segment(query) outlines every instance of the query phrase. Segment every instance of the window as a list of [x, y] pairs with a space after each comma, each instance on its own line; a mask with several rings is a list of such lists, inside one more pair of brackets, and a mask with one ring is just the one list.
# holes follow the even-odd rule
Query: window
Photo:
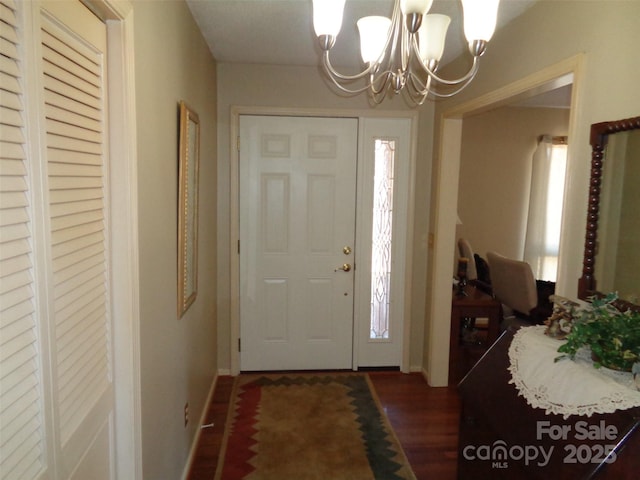
[[375, 139], [375, 155], [374, 178], [372, 243], [371, 268], [371, 304], [370, 339], [389, 339], [389, 317], [391, 274], [392, 229], [393, 221], [393, 178], [395, 154], [395, 140], [389, 140]]
[[558, 264], [558, 258], [563, 205], [566, 166], [567, 156], [567, 137], [553, 137], [546, 135], [541, 137], [538, 147], [533, 157], [532, 176], [524, 258], [531, 266], [535, 277], [541, 280], [556, 281]]

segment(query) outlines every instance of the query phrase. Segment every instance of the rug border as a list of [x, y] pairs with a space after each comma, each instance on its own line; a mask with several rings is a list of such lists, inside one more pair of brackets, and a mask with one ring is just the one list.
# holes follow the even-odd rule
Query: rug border
[[[410, 462], [398, 437], [397, 436], [392, 424], [380, 401], [374, 385], [368, 373], [362, 372], [365, 376], [370, 392], [378, 410], [381, 414], [386, 427], [398, 445], [399, 453], [401, 456], [414, 480], [417, 480]], [[355, 373], [361, 373], [360, 371]]]
[[225, 422], [223, 437], [216, 467], [216, 471], [214, 476], [214, 480], [221, 480], [221, 477], [223, 469], [224, 461], [226, 454], [230, 432], [230, 428], [232, 424], [235, 404], [240, 376], [244, 374], [239, 374], [233, 378], [233, 384], [229, 400]]
[[234, 377], [232, 390], [229, 399], [229, 403], [222, 442], [218, 458], [214, 480], [221, 480], [222, 473], [232, 424], [236, 397], [241, 377], [282, 376], [294, 375], [297, 376], [334, 376], [349, 375], [364, 376], [373, 400], [379, 413], [381, 414], [383, 423], [390, 435], [394, 439], [398, 446], [398, 453], [406, 465], [413, 480], [417, 480], [415, 474], [402, 445], [381, 403], [370, 376], [367, 372], [345, 372], [341, 371], [313, 372], [302, 371], [298, 372], [260, 372], [242, 373]]

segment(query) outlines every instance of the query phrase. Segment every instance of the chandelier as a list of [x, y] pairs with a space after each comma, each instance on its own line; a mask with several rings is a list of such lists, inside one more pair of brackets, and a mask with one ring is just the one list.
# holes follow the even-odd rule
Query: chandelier
[[[391, 19], [380, 16], [363, 17], [356, 22], [360, 37], [361, 56], [366, 68], [356, 75], [342, 75], [332, 66], [329, 55], [341, 27], [345, 0], [313, 0], [313, 17], [314, 29], [319, 41], [322, 52], [322, 65], [331, 80], [339, 90], [348, 94], [359, 94], [367, 90], [375, 103], [380, 103], [390, 91], [397, 93], [405, 91], [413, 104], [420, 105], [429, 97], [452, 97], [466, 87], [474, 78], [478, 70], [480, 56], [485, 52], [486, 46], [495, 29], [499, 0], [461, 0], [464, 14], [464, 32], [473, 61], [468, 73], [457, 79], [444, 79], [436, 73], [444, 51], [445, 38], [451, 17], [440, 14], [427, 14], [434, 0], [395, 0]], [[354, 83], [364, 80], [364, 86], [349, 87]]]

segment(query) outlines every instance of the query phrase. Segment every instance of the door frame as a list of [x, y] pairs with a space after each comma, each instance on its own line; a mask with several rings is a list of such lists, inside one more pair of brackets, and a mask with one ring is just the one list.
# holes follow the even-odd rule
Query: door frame
[[[233, 376], [240, 374], [240, 357], [238, 349], [240, 338], [240, 266], [238, 248], [240, 237], [240, 219], [239, 196], [240, 187], [239, 166], [239, 124], [241, 115], [286, 116], [340, 118], [356, 118], [360, 120], [364, 118], [411, 118], [410, 149], [410, 179], [407, 215], [407, 239], [405, 259], [405, 290], [404, 301], [406, 307], [411, 306], [411, 286], [414, 218], [415, 162], [417, 145], [418, 111], [383, 111], [262, 107], [254, 106], [232, 106], [230, 113], [230, 198], [229, 250], [230, 266], [230, 372]], [[411, 321], [411, 309], [405, 308], [403, 317], [402, 352], [400, 370], [408, 373], [410, 366], [409, 354]], [[353, 370], [358, 368], [357, 351], [354, 334], [353, 361]], [[358, 165], [362, 164], [362, 149], [358, 148]], [[354, 322], [354, 332], [358, 331], [357, 326]], [[361, 138], [357, 141], [361, 146]]]
[[[435, 212], [433, 266], [430, 279], [433, 286], [431, 294], [429, 317], [432, 321], [426, 326], [429, 330], [426, 359], [427, 378], [431, 386], [448, 386], [449, 342], [442, 340], [450, 336], [451, 298], [451, 261], [454, 257], [455, 233], [463, 118], [502, 106], [519, 99], [524, 99], [566, 84], [568, 76], [572, 76], [572, 93], [569, 126], [569, 138], [577, 138], [576, 131], [584, 68], [584, 54], [578, 54], [498, 89], [485, 94], [444, 111], [439, 118], [439, 154], [434, 156], [436, 163], [433, 170], [439, 172], [435, 184], [434, 206]], [[566, 291], [571, 277], [564, 266], [559, 265], [556, 291]], [[565, 188], [571, 178], [572, 165], [579, 160], [574, 158], [575, 145], [569, 142]], [[560, 256], [570, 249], [561, 229]]]
[[138, 201], [134, 46], [134, 24], [133, 5], [131, 0], [79, 0], [106, 24], [108, 57], [106, 67], [108, 78], [109, 137], [110, 167], [109, 184], [111, 203], [111, 276], [118, 281], [112, 282], [113, 373], [115, 411], [115, 432], [116, 478], [142, 479], [141, 385], [140, 376], [140, 329], [139, 282]]

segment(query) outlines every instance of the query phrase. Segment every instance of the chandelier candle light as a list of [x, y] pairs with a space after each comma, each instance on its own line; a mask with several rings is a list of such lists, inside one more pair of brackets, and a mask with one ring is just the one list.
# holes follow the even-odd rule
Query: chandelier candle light
[[[459, 79], [450, 80], [439, 77], [436, 73], [443, 54], [446, 35], [451, 18], [441, 14], [427, 14], [434, 0], [395, 0], [391, 19], [380, 16], [362, 17], [357, 23], [360, 36], [360, 47], [362, 59], [367, 66], [361, 73], [354, 75], [344, 75], [336, 71], [329, 58], [329, 53], [341, 28], [345, 0], [313, 0], [313, 16], [314, 28], [322, 50], [322, 64], [329, 77], [340, 91], [350, 94], [357, 94], [368, 90], [375, 103], [380, 103], [391, 89], [396, 93], [404, 90], [413, 104], [421, 105], [430, 95], [436, 97], [451, 97], [458, 93], [470, 83], [478, 71], [479, 60], [495, 30], [499, 0], [461, 0], [464, 14], [464, 30], [473, 62], [468, 72]], [[367, 77], [366, 86], [351, 89], [345, 86]]]

